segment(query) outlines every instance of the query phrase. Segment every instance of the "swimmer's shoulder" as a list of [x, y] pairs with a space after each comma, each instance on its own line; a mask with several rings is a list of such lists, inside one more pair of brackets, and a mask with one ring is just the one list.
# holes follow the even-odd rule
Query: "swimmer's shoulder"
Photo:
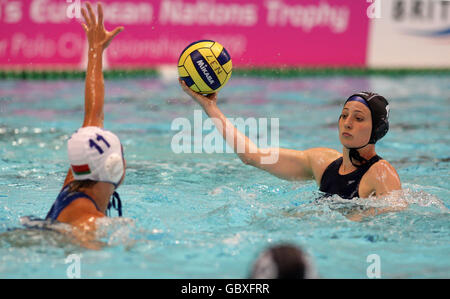
[[380, 160], [373, 164], [369, 169], [366, 174], [371, 177], [374, 178], [380, 177], [393, 178], [399, 178], [398, 174], [396, 170], [387, 160], [381, 159]]
[[[396, 190], [401, 190], [401, 183], [400, 178], [395, 168], [386, 160], [382, 159], [373, 164], [369, 169], [364, 175], [361, 180], [360, 189], [366, 185], [365, 189], [370, 189], [370, 191], [375, 191], [375, 195], [382, 195], [390, 192]], [[372, 193], [370, 192], [361, 192], [364, 193]]]
[[334, 149], [321, 147], [316, 148], [312, 148], [305, 151], [307, 153], [313, 173], [315, 179], [318, 185], [320, 185], [321, 178], [326, 169], [332, 162], [341, 157], [342, 157], [342, 153]]
[[98, 211], [96, 207], [93, 202], [89, 199], [85, 197], [80, 197], [68, 205], [59, 215], [57, 219], [59, 222], [68, 223], [74, 225], [79, 225], [85, 222], [94, 221], [98, 218], [104, 217], [105, 215]]

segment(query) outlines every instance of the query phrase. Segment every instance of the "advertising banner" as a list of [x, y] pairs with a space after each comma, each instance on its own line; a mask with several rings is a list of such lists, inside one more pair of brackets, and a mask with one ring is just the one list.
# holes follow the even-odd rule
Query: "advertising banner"
[[450, 67], [450, 1], [446, 0], [377, 0], [377, 15], [371, 20], [369, 45], [368, 50], [368, 66], [375, 68], [385, 67], [396, 68], [402, 67], [437, 68]]
[[[106, 29], [111, 30], [118, 26], [124, 26], [125, 30], [118, 35], [107, 50], [105, 56], [105, 66], [111, 68], [142, 68], [176, 64], [181, 51], [189, 44], [197, 40], [211, 39], [223, 44], [232, 57], [234, 67], [366, 67], [369, 20], [366, 11], [369, 4], [365, 1], [321, 0], [172, 0], [135, 0], [129, 1], [103, 0]], [[5, 69], [83, 69], [86, 63], [87, 41], [80, 23], [84, 21], [79, 9], [84, 6], [84, 1], [74, 0], [1, 0], [0, 5], [0, 68]]]

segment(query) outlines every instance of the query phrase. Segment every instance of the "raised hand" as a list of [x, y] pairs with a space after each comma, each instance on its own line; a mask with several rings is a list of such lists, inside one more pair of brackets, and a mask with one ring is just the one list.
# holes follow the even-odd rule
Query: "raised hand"
[[196, 92], [189, 88], [183, 80], [179, 79], [179, 82], [182, 88], [186, 94], [187, 94], [198, 103], [205, 109], [209, 106], [214, 105], [216, 105], [217, 101], [217, 93], [210, 94], [206, 96]]
[[103, 11], [102, 6], [99, 2], [97, 5], [98, 17], [98, 21], [96, 18], [91, 5], [89, 2], [86, 2], [86, 6], [88, 11], [88, 14], [85, 8], [82, 8], [81, 11], [86, 23], [82, 25], [87, 35], [90, 49], [99, 49], [103, 50], [106, 49], [114, 37], [124, 29], [122, 26], [114, 29], [113, 31], [109, 32], [104, 28], [103, 19]]

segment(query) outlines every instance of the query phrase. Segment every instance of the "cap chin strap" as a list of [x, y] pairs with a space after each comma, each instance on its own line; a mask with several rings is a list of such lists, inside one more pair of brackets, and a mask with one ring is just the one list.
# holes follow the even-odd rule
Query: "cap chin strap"
[[[118, 213], [119, 217], [122, 217], [122, 205], [121, 200], [119, 194], [115, 191], [113, 194], [111, 201], [108, 203], [107, 212], [107, 216], [111, 216], [111, 207], [115, 209]], [[117, 199], [117, 203], [116, 201]]]
[[[371, 143], [369, 142], [365, 145], [360, 147], [352, 148], [348, 148], [349, 150], [349, 155], [350, 161], [352, 164], [354, 166], [358, 168], [368, 162], [368, 160], [362, 157], [361, 156], [358, 150], [359, 149], [363, 148]], [[353, 160], [355, 160], [360, 163], [359, 164], [359, 165], [353, 163]]]
[[123, 154], [123, 149], [122, 152], [122, 157], [116, 154], [113, 154], [109, 157], [105, 166], [108, 172], [110, 177], [113, 181], [109, 182], [114, 185], [114, 192], [111, 200], [108, 204], [107, 213], [108, 216], [111, 216], [111, 207], [118, 211], [118, 216], [122, 218], [122, 205], [121, 200], [119, 194], [115, 191], [118, 188], [124, 173], [123, 162], [124, 159]]

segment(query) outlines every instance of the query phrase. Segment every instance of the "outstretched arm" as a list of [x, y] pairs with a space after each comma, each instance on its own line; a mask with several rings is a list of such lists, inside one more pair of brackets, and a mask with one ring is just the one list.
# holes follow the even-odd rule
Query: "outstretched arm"
[[[118, 27], [109, 33], [104, 27], [103, 20], [103, 12], [101, 4], [97, 4], [98, 16], [97, 20], [91, 5], [88, 1], [86, 5], [88, 12], [83, 7], [81, 11], [86, 23], [82, 25], [88, 39], [88, 63], [85, 82], [85, 108], [84, 119], [82, 127], [91, 126], [103, 127], [104, 111], [103, 113], [104, 99], [104, 81], [102, 67], [103, 52], [108, 46], [114, 37], [123, 30], [123, 27]], [[72, 181], [73, 177], [70, 168], [64, 182], [64, 186]]]
[[220, 110], [217, 106], [217, 93], [204, 96], [191, 90], [181, 78], [179, 81], [183, 90], [199, 104], [213, 121], [217, 129], [222, 135], [225, 140], [238, 156], [244, 164], [250, 165], [266, 171], [282, 179], [289, 180], [303, 180], [314, 179], [319, 183], [323, 172], [328, 164], [340, 155], [337, 151], [324, 148], [315, 148], [302, 151], [279, 148], [268, 148], [264, 149], [260, 148], [234, 126]]
[[108, 46], [114, 37], [123, 30], [123, 27], [119, 27], [110, 32], [109, 32], [104, 28], [103, 19], [103, 12], [101, 4], [97, 4], [98, 16], [98, 21], [96, 18], [92, 8], [89, 2], [86, 3], [88, 14], [84, 8], [82, 8], [82, 13], [85, 20], [86, 24], [82, 24], [88, 38], [89, 47], [88, 52], [88, 64], [86, 73], [85, 88], [85, 113], [83, 127], [88, 126], [94, 126], [103, 127], [103, 123], [104, 115], [103, 111], [104, 101], [104, 81], [102, 67], [103, 52]]

